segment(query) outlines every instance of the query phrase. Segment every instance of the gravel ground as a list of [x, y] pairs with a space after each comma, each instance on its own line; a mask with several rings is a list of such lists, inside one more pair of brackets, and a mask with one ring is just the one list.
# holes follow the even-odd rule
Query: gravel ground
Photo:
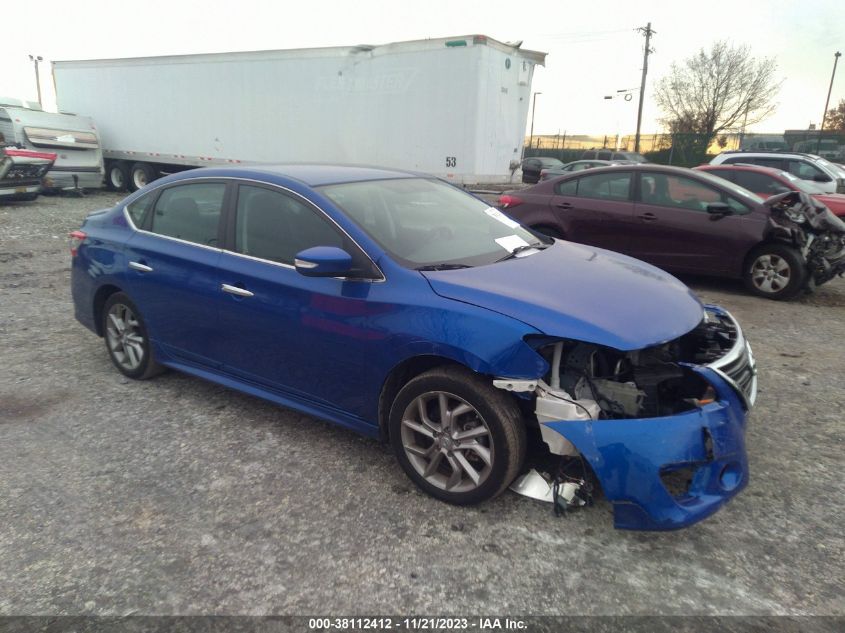
[[299, 414], [175, 372], [141, 383], [126, 380], [111, 367], [102, 341], [73, 320], [69, 291], [69, 255], [65, 238], [89, 210], [111, 206], [119, 197], [101, 192], [83, 199], [43, 197], [34, 203], [0, 205], [0, 531], [0, 614], [267, 614], [364, 613], [667, 614], [844, 614], [843, 459], [845, 280], [838, 279], [796, 303], [777, 303], [745, 296], [737, 283], [687, 279], [705, 301], [723, 304], [739, 318], [753, 344], [760, 369], [760, 396], [747, 433], [752, 479], [747, 489], [711, 519], [673, 534], [614, 531], [606, 501], [556, 520], [548, 506], [509, 493], [479, 508], [453, 508], [421, 494], [404, 476], [386, 446]]

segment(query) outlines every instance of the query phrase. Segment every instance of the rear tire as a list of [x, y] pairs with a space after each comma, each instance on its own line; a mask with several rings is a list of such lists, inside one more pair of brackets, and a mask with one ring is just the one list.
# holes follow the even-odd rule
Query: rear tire
[[158, 178], [158, 173], [152, 166], [146, 163], [140, 162], [133, 164], [129, 171], [129, 175], [128, 184], [131, 191], [135, 191], [144, 187]]
[[391, 444], [401, 466], [411, 480], [426, 493], [445, 502], [460, 505], [476, 504], [494, 498], [507, 488], [519, 472], [524, 461], [526, 449], [526, 438], [524, 424], [518, 407], [510, 395], [494, 387], [489, 379], [457, 365], [432, 369], [411, 380], [398, 393], [391, 408], [389, 420], [389, 431]]
[[115, 161], [107, 163], [105, 180], [107, 189], [114, 191], [121, 192], [127, 189], [129, 179], [126, 164], [122, 161]]
[[743, 274], [743, 280], [749, 292], [758, 296], [776, 300], [787, 300], [793, 298], [800, 293], [805, 284], [807, 273], [806, 266], [803, 258], [797, 250], [785, 244], [770, 243], [761, 245], [754, 249], [746, 259]]
[[105, 302], [102, 313], [102, 330], [108, 353], [114, 365], [121, 373], [130, 378], [140, 380], [150, 378], [164, 371], [164, 367], [157, 363], [154, 357], [145, 323], [137, 307], [125, 293], [118, 292], [111, 295]]

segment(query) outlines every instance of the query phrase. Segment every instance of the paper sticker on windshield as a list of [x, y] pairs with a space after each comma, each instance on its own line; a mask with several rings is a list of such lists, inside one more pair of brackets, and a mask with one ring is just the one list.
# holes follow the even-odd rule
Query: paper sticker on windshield
[[524, 239], [517, 235], [510, 235], [495, 240], [496, 243], [509, 252], [513, 251], [520, 246], [526, 246], [529, 244]]
[[517, 228], [521, 225], [519, 223], [512, 220], [499, 211], [499, 210], [492, 207], [487, 208], [484, 212], [491, 217], [497, 220], [511, 229]]

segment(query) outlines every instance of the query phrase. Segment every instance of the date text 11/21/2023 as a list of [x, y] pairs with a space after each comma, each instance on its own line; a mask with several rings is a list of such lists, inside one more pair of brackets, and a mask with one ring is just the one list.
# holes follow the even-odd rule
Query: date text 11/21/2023
[[518, 618], [486, 617], [436, 617], [416, 616], [414, 617], [336, 617], [310, 618], [308, 622], [308, 630], [319, 631], [391, 630], [427, 631], [425, 630], [449, 631], [472, 630], [483, 631], [511, 630], [515, 631], [527, 629], [527, 622]]

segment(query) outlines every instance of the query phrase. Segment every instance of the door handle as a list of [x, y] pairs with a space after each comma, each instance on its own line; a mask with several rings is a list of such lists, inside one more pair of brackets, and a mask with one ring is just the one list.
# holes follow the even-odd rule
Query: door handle
[[646, 213], [641, 214], [637, 217], [644, 221], [649, 222], [654, 221], [658, 219], [656, 215], [650, 212], [646, 212]]
[[562, 203], [556, 203], [556, 205], [555, 206], [561, 209], [569, 209], [573, 208], [573, 207], [572, 203], [564, 202], [560, 202]]
[[153, 268], [144, 264], [140, 263], [141, 262], [129, 261], [128, 267], [141, 272], [152, 272]]
[[221, 290], [227, 293], [242, 297], [251, 297], [255, 295], [252, 292], [242, 288], [224, 283], [221, 286]]

